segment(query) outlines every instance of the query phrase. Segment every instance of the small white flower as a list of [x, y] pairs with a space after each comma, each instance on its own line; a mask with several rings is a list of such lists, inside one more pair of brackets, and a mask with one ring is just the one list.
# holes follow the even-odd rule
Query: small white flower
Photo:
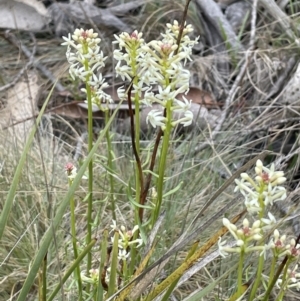
[[181, 124], [185, 127], [191, 125], [193, 121], [193, 113], [190, 111], [186, 111], [184, 114], [184, 118], [180, 119], [180, 124]]
[[102, 74], [99, 74], [99, 77], [95, 76], [97, 75], [93, 73], [92, 76], [92, 78], [87, 82], [91, 87], [92, 85], [94, 89], [97, 89], [102, 86], [105, 81], [105, 80], [102, 76]]
[[275, 224], [276, 226], [276, 221], [275, 217], [270, 213], [272, 212], [268, 212], [268, 218], [263, 218], [261, 219], [264, 225], [263, 228], [265, 230], [271, 229]]
[[134, 247], [138, 248], [143, 245], [143, 240], [140, 238], [136, 238], [138, 239], [133, 240], [128, 243], [128, 245], [131, 245], [136, 244], [136, 246]]
[[129, 251], [127, 254], [127, 251], [124, 249], [119, 249], [118, 255], [118, 259], [124, 261], [130, 256], [130, 255]]
[[126, 95], [124, 86], [122, 86], [118, 88], [117, 91], [118, 96], [120, 100], [125, 100], [127, 97], [127, 93]]
[[133, 84], [133, 88], [132, 92], [133, 94], [137, 94], [139, 97], [140, 98], [142, 94], [142, 92], [147, 90], [150, 88], [146, 86], [143, 87], [143, 82], [141, 81], [139, 81], [137, 85], [135, 84]]
[[224, 249], [225, 249], [224, 246], [226, 245], [226, 241], [222, 241], [220, 236], [218, 242], [218, 247], [220, 255], [225, 258], [228, 254]]
[[150, 87], [149, 89], [145, 91], [144, 96], [144, 98], [140, 101], [143, 103], [147, 106], [151, 107], [153, 103], [157, 101], [157, 100], [153, 92], [149, 91], [152, 89]]
[[261, 220], [258, 220], [254, 221], [254, 222], [252, 226], [252, 229], [260, 229], [261, 222], [259, 221]]
[[131, 72], [131, 68], [130, 67], [125, 65], [121, 66], [121, 61], [119, 61], [116, 66], [115, 69], [115, 70], [117, 74], [117, 76], [121, 76], [122, 80], [125, 81], [125, 79], [129, 79], [127, 80], [131, 81], [131, 76], [132, 76]]
[[90, 70], [86, 71], [84, 67], [80, 67], [80, 68], [73, 69], [72, 72], [76, 77], [80, 79], [84, 82], [86, 81], [91, 73]]
[[150, 121], [150, 123], [155, 129], [158, 126], [164, 128], [165, 126], [166, 118], [162, 116], [163, 112], [157, 110], [154, 110], [150, 111], [146, 119], [147, 125]]
[[174, 112], [185, 112], [189, 110], [190, 110], [191, 106], [191, 100], [188, 100], [183, 96], [182, 95], [183, 101], [181, 101], [177, 99], [175, 99], [175, 102], [178, 107], [179, 108], [175, 107]]
[[[102, 89], [105, 87], [106, 83], [102, 85], [102, 87], [95, 92], [95, 96], [96, 95], [98, 100], [96, 101], [91, 101], [93, 102], [101, 108], [102, 106], [101, 103], [113, 103], [113, 100], [109, 94], [105, 93]], [[106, 107], [104, 106], [102, 107], [104, 108]]]
[[112, 220], [112, 225], [109, 226], [112, 228], [111, 232], [114, 231], [119, 231], [119, 229], [118, 228], [115, 220]]
[[71, 46], [75, 48], [76, 48], [76, 46], [74, 42], [73, 42], [71, 38], [71, 34], [69, 32], [68, 37], [64, 37], [63, 35], [62, 39], [66, 41], [60, 44], [63, 46]]
[[240, 181], [236, 179], [235, 178], [235, 182], [237, 186], [236, 187], [234, 191], [238, 191], [238, 190], [243, 194], [245, 195], [247, 193], [251, 195], [252, 195], [252, 197], [256, 198], [258, 194], [258, 193], [254, 191], [248, 186], [250, 184], [246, 183], [245, 184], [245, 180], [243, 178], [242, 181]]
[[169, 85], [164, 89], [160, 86], [158, 86], [158, 95], [157, 93], [156, 97], [164, 102], [168, 101], [169, 100], [173, 100], [175, 98], [175, 94], [174, 91], [171, 91], [171, 86]]

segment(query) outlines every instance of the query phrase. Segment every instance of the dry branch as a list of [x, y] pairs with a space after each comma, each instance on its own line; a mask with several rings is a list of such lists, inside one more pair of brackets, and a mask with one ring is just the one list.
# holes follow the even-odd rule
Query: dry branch
[[92, 23], [99, 27], [103, 26], [113, 28], [119, 31], [131, 32], [133, 29], [115, 15], [126, 15], [130, 10], [135, 9], [142, 5], [146, 4], [146, 1], [134, 1], [129, 3], [106, 9], [101, 9], [91, 4], [86, 3], [82, 6], [81, 2], [67, 3], [54, 3], [49, 7], [55, 26], [56, 35], [59, 36], [66, 33], [67, 29], [72, 29], [65, 25], [68, 23], [72, 23], [73, 19], [76, 23], [88, 24]]

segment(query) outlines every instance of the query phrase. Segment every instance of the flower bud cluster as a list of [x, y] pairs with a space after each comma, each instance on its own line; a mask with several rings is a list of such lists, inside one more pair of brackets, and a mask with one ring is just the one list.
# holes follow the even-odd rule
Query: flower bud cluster
[[[132, 92], [135, 96], [135, 100], [139, 100], [144, 92], [143, 103], [151, 107], [153, 103], [158, 103], [165, 107], [171, 102], [172, 111], [182, 112], [184, 117], [171, 124], [174, 126], [179, 123], [186, 127], [193, 122], [193, 113], [189, 110], [192, 102], [183, 97], [183, 101], [176, 99], [178, 94], [188, 92], [189, 88], [189, 84], [190, 72], [183, 68], [187, 61], [191, 59], [192, 47], [197, 43], [198, 39], [192, 41], [187, 34], [194, 30], [191, 25], [185, 25], [178, 50], [177, 40], [179, 32], [179, 26], [177, 20], [172, 24], [167, 24], [167, 30], [162, 36], [162, 40], [154, 40], [146, 44], [141, 33], [134, 31], [131, 35], [124, 33], [118, 36], [114, 35], [116, 39], [115, 43], [119, 45], [119, 49], [114, 51], [114, 57], [118, 62], [115, 69], [117, 74], [124, 80], [133, 80], [133, 88]], [[158, 126], [164, 129], [168, 118], [173, 118], [170, 116], [163, 117], [161, 111], [154, 110], [149, 113], [147, 120], [154, 127]], [[120, 88], [117, 93], [121, 99], [125, 97], [124, 88]], [[154, 85], [158, 87], [158, 92], [154, 93], [152, 89]]]
[[65, 165], [65, 171], [69, 179], [69, 180], [73, 181], [77, 174], [77, 168], [75, 167], [73, 163], [69, 162]]
[[89, 270], [89, 274], [88, 278], [84, 273], [81, 273], [81, 278], [84, 282], [89, 283], [95, 285], [97, 285], [99, 280], [99, 269], [91, 269]]
[[[112, 102], [111, 96], [107, 94], [102, 90], [108, 86], [108, 85], [103, 78], [101, 73], [98, 75], [99, 70], [105, 66], [104, 62], [107, 58], [103, 56], [103, 53], [100, 49], [99, 43], [102, 41], [98, 38], [98, 34], [93, 32], [93, 29], [88, 30], [80, 29], [76, 29], [71, 37], [70, 33], [67, 37], [62, 37], [65, 41], [62, 45], [68, 46], [66, 54], [67, 59], [70, 65], [69, 72], [72, 79], [78, 78], [87, 84], [91, 90], [91, 101], [100, 107], [103, 102]], [[87, 89], [82, 89], [83, 92], [87, 94]]]
[[286, 180], [282, 171], [276, 171], [273, 163], [270, 169], [266, 168], [262, 163], [261, 160], [258, 160], [255, 168], [256, 176], [254, 181], [247, 173], [242, 173], [241, 176], [242, 180], [235, 180], [236, 185], [237, 185], [234, 191], [240, 191], [245, 198], [245, 204], [249, 212], [254, 212], [252, 213], [261, 212], [266, 207], [270, 204], [271, 206], [275, 202], [279, 201], [283, 201], [286, 197], [286, 189], [280, 185], [284, 183]]
[[232, 224], [227, 218], [223, 218], [223, 224], [229, 231], [236, 240], [236, 247], [225, 246], [226, 242], [219, 239], [219, 249], [220, 255], [224, 257], [233, 252], [238, 253], [243, 252], [247, 253], [253, 251], [258, 251], [265, 252], [265, 246], [249, 246], [249, 242], [254, 241], [258, 241], [262, 239], [260, 221], [255, 221], [252, 225], [252, 227], [249, 227], [249, 223], [248, 219], [244, 219], [242, 228], [238, 229], [236, 225]]
[[291, 239], [289, 243], [285, 244], [286, 239], [286, 235], [284, 235], [280, 236], [279, 231], [275, 229], [272, 237], [268, 245], [268, 248], [271, 249], [276, 257], [282, 257], [287, 255], [291, 257], [292, 258], [296, 258], [299, 256], [300, 252], [299, 248], [300, 246], [299, 244], [296, 245], [295, 239]]

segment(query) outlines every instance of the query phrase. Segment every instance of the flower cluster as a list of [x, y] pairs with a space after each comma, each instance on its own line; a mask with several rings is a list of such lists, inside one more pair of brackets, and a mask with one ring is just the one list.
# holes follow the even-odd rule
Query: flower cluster
[[246, 172], [241, 174], [242, 181], [236, 179], [235, 181], [237, 185], [234, 191], [240, 191], [245, 198], [245, 204], [249, 212], [259, 212], [263, 210], [266, 206], [271, 205], [275, 202], [284, 200], [286, 197], [286, 192], [285, 188], [281, 186], [286, 180], [282, 171], [276, 171], [273, 163], [270, 169], [266, 168], [262, 163], [261, 160], [258, 160], [255, 168], [256, 176], [254, 181]]
[[272, 237], [268, 245], [268, 248], [272, 250], [275, 257], [281, 257], [287, 255], [294, 258], [298, 257], [300, 253], [299, 246], [300, 248], [299, 244], [296, 245], [295, 239], [291, 239], [289, 244], [284, 243], [286, 239], [286, 235], [284, 235], [280, 236], [279, 231], [275, 229]]
[[279, 289], [296, 288], [299, 292], [300, 288], [300, 275], [299, 271], [297, 274], [298, 265], [296, 264], [293, 269], [288, 269], [287, 274], [285, 281], [281, 278], [278, 279], [276, 283], [276, 284]]
[[[179, 26], [177, 20], [172, 24], [167, 24], [167, 30], [162, 36], [162, 40], [154, 40], [146, 44], [141, 33], [135, 30], [132, 34], [124, 33], [118, 36], [115, 35], [116, 40], [115, 42], [120, 48], [114, 51], [114, 57], [118, 62], [115, 69], [117, 74], [124, 80], [133, 81], [133, 87], [134, 101], [139, 102], [143, 94], [142, 102], [150, 107], [154, 103], [161, 104], [165, 109], [168, 105], [171, 111], [182, 112], [183, 117], [176, 121], [172, 122], [172, 127], [179, 123], [185, 126], [191, 125], [193, 118], [193, 113], [189, 110], [192, 102], [183, 97], [183, 101], [176, 99], [176, 96], [180, 93], [186, 93], [189, 89], [190, 72], [183, 68], [187, 61], [191, 59], [192, 46], [199, 40], [190, 40], [188, 34], [193, 31], [192, 25], [185, 25], [181, 41], [178, 47], [177, 42], [179, 31]], [[164, 130], [168, 119], [172, 120], [172, 116], [168, 116], [164, 117], [162, 111], [154, 110], [149, 113], [147, 120], [154, 127], [160, 126]], [[118, 90], [118, 94], [121, 99], [125, 97], [123, 87]], [[154, 93], [152, 90], [153, 86], [158, 86], [158, 92]]]
[[[118, 247], [119, 247], [118, 256], [119, 259], [125, 261], [128, 257], [130, 253], [128, 251], [128, 247], [132, 247], [133, 246], [136, 248], [140, 247], [143, 243], [143, 241], [140, 237], [135, 239], [133, 239], [134, 234], [139, 228], [137, 224], [132, 230], [126, 230], [125, 226], [122, 225], [119, 229], [116, 224], [116, 221], [113, 220], [113, 224], [111, 225], [112, 231], [118, 232], [119, 234]], [[112, 236], [111, 240], [114, 241], [114, 239]]]
[[[286, 180], [282, 171], [276, 171], [273, 163], [270, 169], [264, 166], [259, 159], [256, 163], [255, 171], [256, 175], [254, 180], [246, 173], [241, 173], [241, 180], [235, 180], [236, 186], [235, 191], [240, 191], [245, 198], [245, 202], [248, 212], [256, 214], [259, 213], [259, 219], [253, 222], [252, 228], [249, 227], [249, 221], [244, 218], [243, 228], [239, 229], [226, 218], [223, 219], [223, 224], [229, 231], [236, 241], [236, 247], [229, 247], [224, 244], [226, 243], [219, 240], [219, 251], [222, 256], [226, 256], [230, 252], [239, 252], [261, 251], [261, 255], [271, 248], [275, 252], [285, 255], [294, 253], [297, 246], [293, 246], [293, 242], [285, 247], [283, 244], [285, 237], [280, 238], [277, 229], [274, 233], [274, 237], [268, 245], [259, 244], [256, 246], [249, 246], [249, 241], [261, 241], [263, 232], [272, 228], [276, 223], [275, 217], [269, 212], [265, 211], [268, 205], [273, 205], [274, 202], [286, 199], [286, 192], [285, 188], [281, 186]], [[267, 217], [263, 216], [267, 212]]]
[[74, 165], [73, 163], [69, 162], [65, 165], [65, 171], [68, 177], [71, 181], [76, 177], [77, 173], [77, 169]]
[[91, 93], [92, 102], [99, 106], [102, 110], [106, 108], [102, 106], [102, 102], [112, 102], [111, 96], [107, 94], [102, 90], [108, 86], [101, 73], [98, 75], [99, 70], [105, 66], [104, 62], [107, 58], [103, 56], [103, 52], [100, 49], [99, 43], [102, 41], [98, 38], [98, 34], [93, 32], [93, 29], [88, 30], [80, 29], [76, 29], [71, 37], [70, 33], [67, 37], [62, 37], [65, 41], [62, 45], [68, 46], [66, 54], [67, 59], [70, 65], [69, 72], [73, 80], [78, 78], [87, 84], [87, 89], [82, 89], [83, 92], [87, 94], [89, 89]]

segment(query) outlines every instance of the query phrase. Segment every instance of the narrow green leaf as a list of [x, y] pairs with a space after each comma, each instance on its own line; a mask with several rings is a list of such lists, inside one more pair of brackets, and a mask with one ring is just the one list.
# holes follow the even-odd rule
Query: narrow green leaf
[[130, 202], [132, 204], [136, 207], [138, 208], [142, 208], [146, 209], [153, 210], [153, 207], [152, 207], [148, 205], [142, 205], [136, 202], [132, 197], [133, 196], [127, 195]]
[[163, 195], [163, 199], [164, 198], [177, 192], [181, 187], [183, 183], [184, 182], [180, 182], [176, 187], [169, 191], [165, 194]]
[[0, 241], [1, 241], [7, 221], [8, 220], [15, 196], [16, 190], [18, 185], [22, 170], [26, 160], [27, 154], [34, 138], [35, 134], [36, 133], [38, 124], [39, 124], [53, 91], [55, 85], [54, 85], [51, 90], [41, 109], [37, 118], [35, 124], [28, 137], [21, 157], [20, 159], [16, 170], [5, 202], [0, 216]]

